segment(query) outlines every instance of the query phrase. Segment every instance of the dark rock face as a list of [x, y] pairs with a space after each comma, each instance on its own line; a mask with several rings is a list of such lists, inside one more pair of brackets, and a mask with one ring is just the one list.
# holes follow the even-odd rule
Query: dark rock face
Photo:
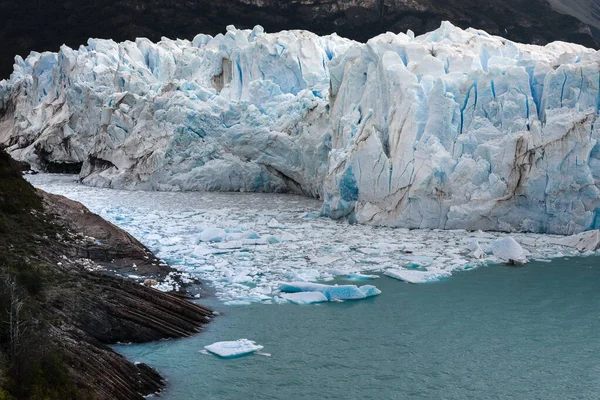
[[[14, 163], [4, 151], [0, 150], [0, 296], [0, 312], [6, 308], [3, 302], [7, 276], [14, 276], [18, 286], [18, 296], [26, 307], [32, 346], [27, 346], [31, 354], [56, 354], [60, 368], [65, 371], [79, 394], [59, 394], [43, 398], [56, 399], [87, 398], [113, 400], [142, 400], [144, 396], [160, 390], [165, 384], [158, 372], [145, 364], [133, 364], [107, 346], [119, 342], [144, 342], [167, 338], [181, 338], [197, 333], [213, 314], [211, 310], [185, 300], [178, 296], [161, 292], [115, 275], [135, 273], [160, 280], [173, 270], [159, 263], [149, 250], [130, 235], [91, 212], [82, 205], [66, 198], [37, 191], [21, 177], [21, 165]], [[9, 353], [4, 343], [0, 342], [0, 368], [4, 367], [4, 359]], [[32, 355], [26, 363], [32, 364], [36, 357]], [[6, 334], [0, 326], [0, 336]]]
[[575, 18], [555, 11], [546, 0], [341, 0], [121, 0], [97, 0], [81, 2], [73, 0], [35, 0], [24, 2], [9, 0], [0, 0], [0, 77], [6, 77], [11, 73], [14, 54], [25, 56], [31, 51], [57, 50], [63, 42], [74, 48], [86, 43], [88, 37], [111, 38], [117, 41], [142, 37], [157, 41], [162, 36], [192, 39], [196, 33], [218, 34], [225, 31], [226, 25], [233, 24], [240, 28], [250, 28], [257, 24], [263, 25], [268, 32], [286, 29], [307, 29], [319, 34], [336, 32], [342, 36], [363, 41], [385, 31], [399, 32], [411, 29], [418, 34], [437, 28], [442, 20], [448, 20], [463, 28], [471, 26], [521, 42], [543, 44], [556, 40], [570, 41], [593, 47], [598, 47], [587, 26]]

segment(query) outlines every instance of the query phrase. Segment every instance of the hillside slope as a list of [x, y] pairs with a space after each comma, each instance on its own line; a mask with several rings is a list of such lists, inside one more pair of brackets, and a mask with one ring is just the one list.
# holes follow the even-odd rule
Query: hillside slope
[[385, 31], [404, 32], [409, 28], [418, 34], [437, 28], [442, 20], [447, 20], [462, 28], [473, 27], [519, 42], [542, 44], [557, 40], [569, 41], [596, 48], [599, 44], [591, 36], [589, 28], [575, 18], [557, 12], [544, 0], [451, 0], [447, 1], [421, 0], [416, 1], [402, 0], [236, 0], [220, 1], [198, 0], [97, 0], [86, 2], [59, 0], [20, 2], [0, 0], [0, 79], [10, 74], [14, 55], [26, 56], [31, 50], [42, 51], [47, 50], [56, 51], [63, 43], [75, 48], [86, 43], [88, 38], [111, 38], [118, 41], [144, 36], [154, 41], [159, 40], [161, 36], [190, 39], [198, 33], [216, 34], [222, 32], [227, 25], [233, 24], [240, 28], [250, 28], [257, 24], [264, 26], [267, 31], [272, 32], [287, 29], [306, 29], [321, 35], [336, 32], [343, 37], [363, 41]]
[[146, 364], [133, 364], [105, 345], [118, 342], [140, 342], [164, 338], [188, 336], [198, 331], [213, 312], [177, 297], [104, 273], [109, 268], [125, 273], [136, 263], [142, 272], [159, 278], [170, 270], [152, 265], [151, 253], [131, 236], [93, 214], [80, 204], [62, 197], [37, 191], [22, 178], [19, 170], [4, 151], [0, 151], [0, 320], [8, 323], [0, 325], [0, 398], [64, 400], [71, 399], [99, 399], [138, 400], [161, 389], [164, 383], [160, 375]]

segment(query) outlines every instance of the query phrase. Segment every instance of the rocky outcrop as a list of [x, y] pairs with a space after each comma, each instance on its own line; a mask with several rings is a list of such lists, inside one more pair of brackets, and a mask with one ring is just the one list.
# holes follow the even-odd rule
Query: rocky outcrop
[[[133, 364], [106, 345], [121, 342], [144, 342], [167, 338], [186, 337], [198, 332], [213, 314], [210, 310], [174, 295], [161, 292], [134, 281], [116, 276], [133, 272], [160, 280], [172, 270], [160, 265], [150, 251], [130, 235], [92, 213], [80, 204], [62, 197], [37, 191], [21, 177], [19, 168], [4, 152], [0, 152], [0, 293], [3, 301], [11, 284], [17, 284], [11, 296], [23, 305], [22, 326], [28, 325], [29, 339], [20, 341], [28, 347], [18, 354], [24, 364], [20, 370], [11, 372], [11, 346], [0, 345], [0, 350], [6, 356], [8, 381], [21, 392], [16, 397], [23, 397], [30, 378], [27, 371], [37, 358], [56, 359], [55, 370], [65, 372], [74, 389], [68, 392], [60, 388], [46, 392], [49, 399], [85, 398], [119, 400], [141, 399], [146, 395], [159, 391], [165, 384], [158, 372], [145, 364]], [[53, 377], [48, 367], [43, 362], [35, 374]], [[46, 390], [37, 377], [35, 390]], [[3, 323], [0, 334], [4, 338], [5, 328]]]
[[596, 37], [600, 37], [600, 3], [596, 0], [548, 0], [549, 2], [554, 8], [563, 13], [574, 16], [591, 27]]
[[[543, 44], [556, 40], [570, 41], [590, 46], [597, 46], [588, 27], [575, 18], [555, 11], [546, 0], [452, 0], [446, 1], [424, 0], [294, 0], [290, 1], [268, 0], [236, 0], [220, 1], [198, 0], [149, 0], [98, 0], [91, 2], [79, 2], [72, 0], [55, 0], [28, 2], [0, 0], [0, 77], [7, 77], [12, 69], [12, 59], [15, 54], [25, 56], [31, 51], [55, 50], [64, 43], [76, 48], [90, 37], [111, 38], [118, 41], [144, 36], [156, 42], [162, 36], [190, 39], [199, 32], [214, 34], [222, 32], [227, 25], [234, 24], [241, 28], [250, 28], [257, 24], [263, 25], [270, 32], [286, 29], [307, 29], [319, 34], [336, 33], [362, 42], [385, 31], [404, 32], [409, 28], [418, 34], [437, 28], [442, 20], [448, 20], [461, 27], [474, 27], [520, 42]], [[564, 0], [552, 0], [564, 4]]]

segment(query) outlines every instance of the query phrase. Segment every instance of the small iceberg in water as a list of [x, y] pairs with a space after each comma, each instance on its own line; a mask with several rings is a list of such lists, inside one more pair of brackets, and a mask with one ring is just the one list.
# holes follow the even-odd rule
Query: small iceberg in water
[[516, 242], [514, 238], [509, 236], [497, 240], [493, 242], [492, 247], [493, 255], [499, 259], [504, 261], [508, 263], [520, 265], [524, 264], [528, 262], [527, 255], [526, 251]]
[[308, 304], [313, 304], [323, 302], [327, 302], [328, 298], [324, 294], [320, 292], [299, 292], [295, 293], [282, 293], [280, 296], [285, 299], [292, 303], [297, 304], [303, 305]]
[[280, 291], [284, 293], [280, 296], [287, 299], [291, 293], [303, 296], [295, 296], [299, 299], [310, 295], [306, 294], [317, 292], [323, 296], [311, 295], [310, 298], [319, 299], [322, 301], [333, 301], [356, 300], [374, 296], [381, 294], [381, 291], [372, 285], [364, 285], [360, 287], [353, 285], [330, 285], [307, 282], [288, 282], [280, 285]]
[[451, 276], [451, 272], [447, 271], [426, 271], [412, 270], [397, 268], [399, 269], [387, 269], [384, 273], [384, 275], [400, 280], [410, 283], [425, 283], [429, 282], [438, 281], [444, 278]]
[[205, 350], [222, 358], [230, 359], [239, 357], [256, 352], [264, 348], [262, 345], [258, 345], [253, 341], [246, 339], [240, 339], [235, 341], [227, 341], [217, 342], [210, 345], [204, 346]]
[[379, 278], [379, 276], [377, 275], [372, 275], [357, 273], [353, 273], [346, 276], [348, 280], [356, 281], [360, 281], [371, 280]]

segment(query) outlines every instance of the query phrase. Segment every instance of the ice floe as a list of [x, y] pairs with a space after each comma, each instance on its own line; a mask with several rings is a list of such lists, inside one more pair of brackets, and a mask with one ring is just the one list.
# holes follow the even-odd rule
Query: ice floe
[[383, 273], [387, 276], [404, 281], [410, 283], [424, 283], [436, 281], [440, 280], [447, 277], [451, 276], [451, 271], [439, 270], [425, 271], [404, 269], [402, 268], [392, 268], [387, 270]]
[[360, 281], [371, 280], [379, 278], [379, 276], [377, 275], [373, 275], [358, 273], [352, 273], [347, 275], [347, 280]]
[[210, 345], [204, 346], [204, 349], [222, 358], [236, 358], [262, 350], [265, 346], [258, 345], [253, 341], [246, 339], [240, 339], [235, 341], [227, 341], [217, 342]]
[[311, 304], [323, 302], [327, 302], [328, 298], [324, 294], [320, 292], [296, 292], [294, 293], [282, 293], [280, 296], [284, 299], [295, 304]]
[[318, 292], [323, 294], [328, 301], [358, 300], [377, 295], [381, 293], [377, 288], [371, 285], [366, 285], [359, 287], [355, 285], [330, 285], [307, 282], [289, 282], [280, 284], [279, 288], [282, 292], [297, 293], [301, 293]]

